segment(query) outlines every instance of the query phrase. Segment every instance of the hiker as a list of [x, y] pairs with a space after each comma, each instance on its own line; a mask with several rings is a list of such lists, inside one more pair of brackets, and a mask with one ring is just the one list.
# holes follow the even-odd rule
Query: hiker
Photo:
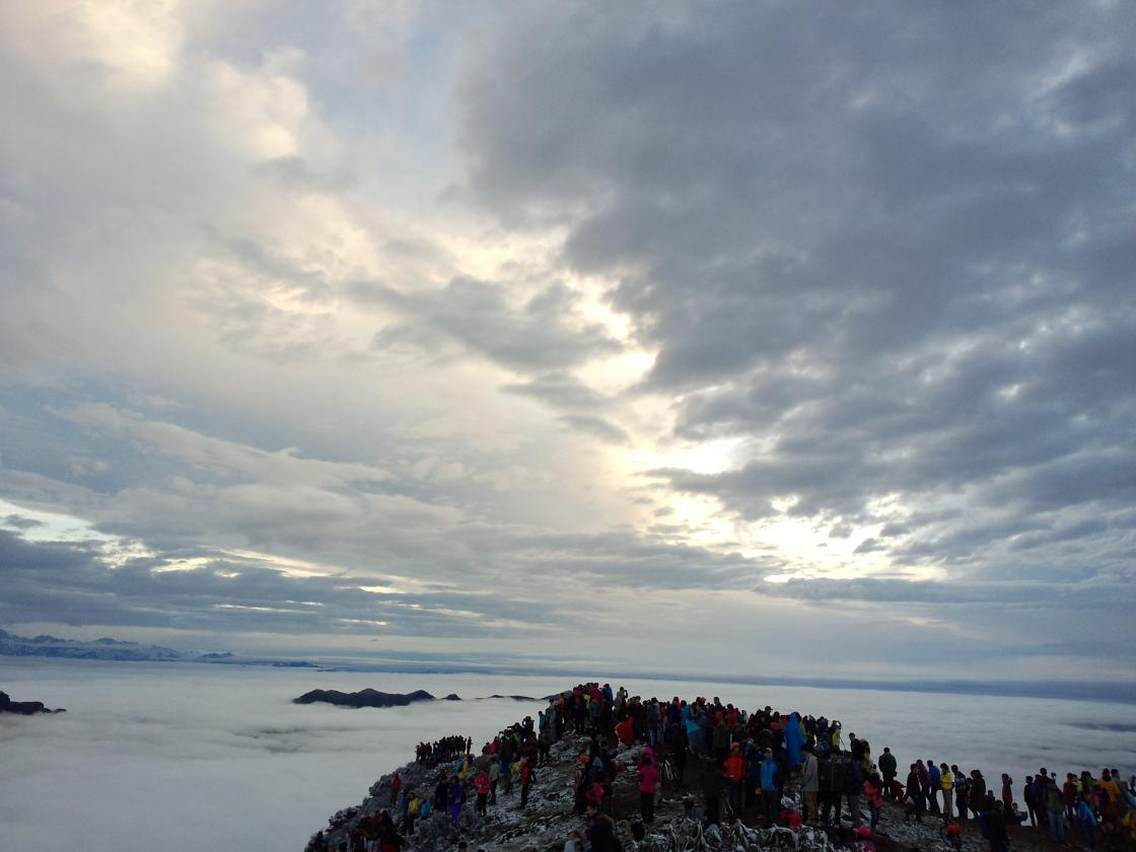
[[761, 767], [761, 790], [763, 810], [767, 825], [771, 826], [776, 822], [779, 806], [778, 783], [780, 775], [780, 768], [773, 756], [772, 748], [765, 748], [764, 753], [765, 757]]
[[747, 761], [742, 757], [741, 743], [733, 743], [730, 754], [725, 760], [723, 766], [723, 773], [727, 782], [727, 792], [730, 805], [735, 815], [742, 811], [743, 787], [747, 772]]
[[391, 782], [390, 805], [394, 806], [397, 802], [399, 794], [402, 788], [402, 778], [397, 770], [393, 775]]
[[1078, 828], [1087, 842], [1090, 849], [1096, 849], [1097, 817], [1091, 803], [1090, 794], [1083, 792], [1077, 806], [1076, 817]]
[[1035, 785], [1033, 776], [1027, 776], [1025, 782], [1023, 790], [1023, 797], [1025, 801], [1029, 820], [1032, 827], [1037, 827], [1036, 792]]
[[1066, 824], [1063, 791], [1056, 785], [1056, 778], [1052, 776], [1046, 784], [1043, 793], [1044, 803], [1046, 812], [1050, 838], [1056, 842], [1063, 842], [1066, 831]]
[[421, 803], [416, 793], [412, 791], [407, 806], [407, 810], [405, 820], [405, 831], [408, 836], [414, 835], [414, 828], [415, 822], [419, 815], [421, 808]]
[[905, 814], [905, 822], [909, 817], [914, 816], [915, 821], [921, 823], [925, 811], [924, 798], [924, 788], [919, 776], [917, 764], [912, 763], [907, 777], [906, 794], [911, 803], [910, 809]]
[[654, 801], [657, 788], [658, 770], [655, 763], [653, 749], [648, 746], [644, 751], [639, 763], [640, 816], [643, 822], [649, 825], [654, 819]]
[[940, 788], [940, 784], [941, 776], [939, 767], [933, 760], [928, 759], [926, 763], [927, 777], [927, 797], [928, 809], [930, 813], [936, 815], [940, 814], [940, 808], [938, 802], [938, 795]]
[[489, 804], [495, 804], [498, 785], [500, 780], [501, 772], [500, 760], [491, 759], [488, 771], [490, 781]]
[[720, 765], [724, 762], [729, 752], [730, 746], [730, 732], [724, 722], [720, 722], [714, 728], [712, 734], [712, 744], [714, 759]]
[[449, 809], [450, 824], [456, 828], [460, 819], [462, 807], [466, 798], [466, 793], [464, 785], [460, 782], [456, 774], [451, 776], [448, 787], [447, 798]]
[[1004, 809], [1004, 814], [1009, 815], [1012, 811], [1013, 802], [1012, 787], [1013, 779], [1006, 773], [1002, 773], [1001, 777], [1002, 781], [1001, 795], [1001, 799]]
[[846, 797], [852, 821], [853, 828], [859, 827], [862, 823], [862, 816], [859, 804], [859, 797], [863, 791], [864, 777], [860, 763], [854, 760], [849, 764], [849, 776]]
[[950, 822], [954, 815], [953, 809], [954, 801], [954, 775], [951, 771], [947, 763], [943, 762], [939, 768], [939, 782], [942, 793], [943, 801], [943, 810], [942, 810], [944, 822]]
[[983, 835], [988, 841], [990, 852], [1008, 852], [1009, 846], [1009, 837], [1006, 829], [1005, 816], [1002, 803], [995, 800], [991, 794], [987, 794], [980, 817], [980, 828]]
[[801, 785], [805, 801], [806, 817], [807, 821], [814, 824], [818, 822], [817, 802], [819, 786], [819, 780], [818, 761], [810, 746], [806, 745], [804, 749], [804, 759], [801, 776]]
[[689, 742], [686, 725], [680, 721], [673, 728], [671, 748], [672, 761], [675, 771], [676, 783], [682, 785], [684, 780]]
[[874, 832], [879, 821], [882, 807], [884, 802], [882, 794], [883, 781], [878, 774], [874, 773], [864, 781], [863, 790], [871, 813], [870, 828]]
[[397, 852], [401, 849], [404, 842], [395, 825], [388, 811], [382, 810], [379, 815], [376, 831], [381, 852]]
[[705, 803], [704, 820], [707, 826], [717, 824], [720, 818], [720, 801], [722, 781], [722, 776], [717, 770], [717, 766], [711, 759], [703, 758], [704, 762], [702, 768], [702, 784], [703, 798]]
[[[827, 753], [822, 760], [818, 758], [818, 772], [819, 780], [818, 801], [819, 817], [822, 825], [839, 824], [841, 808], [840, 799], [844, 783], [842, 768], [837, 758]], [[833, 810], [835, 806], [835, 815], [833, 818]]]
[[891, 752], [889, 747], [885, 747], [878, 761], [878, 767], [883, 779], [884, 787], [884, 794], [886, 798], [892, 798], [892, 784], [896, 777], [897, 773], [897, 760]]
[[969, 794], [970, 782], [966, 775], [960, 772], [957, 765], [951, 765], [951, 769], [952, 775], [955, 780], [955, 803], [957, 810], [957, 819], [960, 824], [965, 823], [967, 819], [969, 800]]
[[488, 769], [482, 766], [478, 771], [474, 778], [473, 785], [477, 796], [476, 800], [475, 811], [477, 814], [483, 817], [487, 816], [487, 805], [490, 791], [492, 787]]
[[534, 769], [531, 765], [527, 757], [521, 760], [518, 773], [521, 784], [521, 799], [520, 804], [521, 808], [525, 808], [527, 804], [531, 785], [534, 779]]
[[971, 782], [969, 794], [969, 798], [971, 810], [975, 820], [980, 816], [980, 811], [985, 801], [988, 791], [985, 779], [980, 770], [975, 769], [970, 772], [971, 778]]

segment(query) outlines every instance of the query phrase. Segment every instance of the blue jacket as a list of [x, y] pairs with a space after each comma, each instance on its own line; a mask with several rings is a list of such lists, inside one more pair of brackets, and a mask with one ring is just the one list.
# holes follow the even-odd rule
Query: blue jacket
[[761, 765], [761, 787], [763, 791], [771, 791], [776, 789], [776, 781], [779, 770], [779, 766], [775, 760], [771, 758], [767, 758]]
[[798, 712], [792, 712], [785, 728], [785, 746], [788, 758], [788, 763], [790, 768], [800, 765], [801, 761], [801, 750], [803, 743], [803, 738], [801, 733], [800, 718]]
[[932, 763], [928, 767], [928, 775], [931, 789], [936, 790], [940, 787], [941, 772], [936, 764]]
[[1087, 827], [1095, 827], [1097, 823], [1096, 816], [1091, 807], [1083, 799], [1078, 804], [1076, 813], [1077, 821], [1080, 825]]

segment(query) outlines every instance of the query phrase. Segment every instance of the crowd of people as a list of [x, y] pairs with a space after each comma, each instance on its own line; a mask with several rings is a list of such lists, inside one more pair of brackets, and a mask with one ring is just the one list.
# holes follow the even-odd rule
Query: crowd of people
[[472, 750], [472, 739], [459, 735], [450, 735], [435, 741], [420, 743], [416, 748], [416, 762], [429, 766], [435, 766], [442, 762], [453, 760], [468, 753]]
[[[586, 683], [552, 698], [535, 722], [530, 716], [502, 731], [474, 755], [471, 740], [455, 735], [417, 746], [417, 762], [442, 769], [427, 796], [404, 786], [397, 772], [390, 780], [390, 807], [357, 824], [347, 849], [395, 852], [414, 831], [416, 821], [439, 811], [457, 828], [472, 793], [475, 815], [485, 819], [489, 806], [519, 790], [518, 807], [527, 807], [530, 788], [549, 759], [550, 747], [569, 733], [588, 739], [575, 760], [573, 808], [587, 826], [569, 836], [565, 848], [577, 852], [616, 852], [621, 846], [613, 819], [613, 783], [628, 767], [619, 755], [634, 754], [639, 811], [631, 832], [640, 837], [655, 818], [655, 799], [664, 784], [683, 799], [685, 817], [711, 824], [740, 818], [769, 825], [840, 825], [845, 816], [855, 830], [876, 832], [887, 800], [901, 805], [905, 820], [941, 819], [945, 837], [958, 841], [964, 825], [973, 820], [992, 852], [1008, 852], [1011, 826], [1029, 823], [1060, 844], [1074, 840], [1089, 848], [1136, 849], [1136, 775], [1124, 781], [1117, 768], [1066, 774], [1063, 780], [1043, 767], [1021, 787], [1024, 810], [1015, 797], [1014, 779], [1003, 773], [998, 788], [989, 785], [979, 768], [967, 772], [943, 760], [916, 758], [902, 780], [898, 758], [886, 746], [877, 756], [868, 740], [844, 732], [842, 722], [765, 707], [749, 712], [719, 699], [642, 698], [606, 684]], [[696, 773], [700, 797], [687, 783]]]

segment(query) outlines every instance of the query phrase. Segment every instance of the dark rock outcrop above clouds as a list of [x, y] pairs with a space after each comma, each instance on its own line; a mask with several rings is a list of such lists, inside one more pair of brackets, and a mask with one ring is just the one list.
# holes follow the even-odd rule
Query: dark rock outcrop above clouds
[[0, 713], [11, 713], [25, 715], [33, 715], [41, 713], [54, 713], [67, 712], [61, 708], [54, 710], [46, 708], [42, 702], [36, 701], [17, 702], [11, 700], [7, 693], [0, 691]]
[[404, 706], [418, 702], [436, 700], [434, 696], [422, 689], [407, 694], [387, 693], [368, 688], [354, 693], [347, 693], [335, 690], [312, 690], [293, 700], [298, 704], [307, 704], [323, 702], [335, 705], [357, 708], [362, 707], [385, 707]]

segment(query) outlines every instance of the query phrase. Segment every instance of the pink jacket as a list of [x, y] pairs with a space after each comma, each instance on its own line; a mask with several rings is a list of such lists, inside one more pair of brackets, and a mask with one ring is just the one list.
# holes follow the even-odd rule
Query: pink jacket
[[657, 783], [658, 771], [656, 765], [652, 762], [642, 764], [639, 768], [639, 778], [640, 776], [639, 789], [641, 793], [655, 793], [657, 788]]
[[863, 790], [866, 796], [868, 803], [873, 807], [882, 807], [884, 801], [881, 794], [881, 790], [870, 781], [864, 781]]

